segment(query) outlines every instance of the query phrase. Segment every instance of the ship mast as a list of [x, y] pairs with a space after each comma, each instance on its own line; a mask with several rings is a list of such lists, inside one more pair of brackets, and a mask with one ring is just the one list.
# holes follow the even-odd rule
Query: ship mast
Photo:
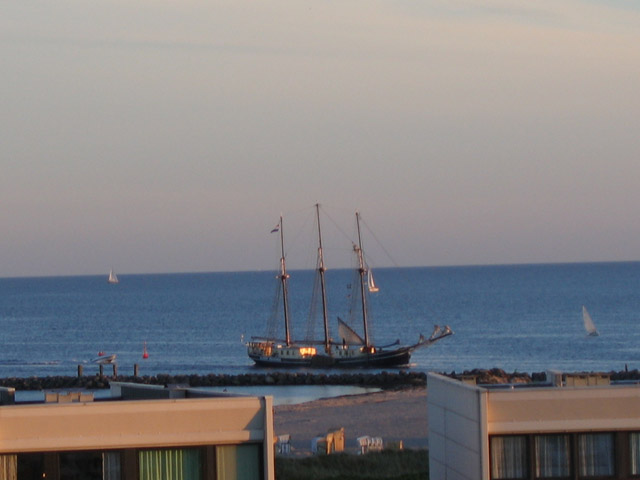
[[279, 277], [282, 284], [285, 331], [285, 341], [287, 346], [291, 345], [289, 321], [288, 295], [287, 286], [287, 281], [289, 277], [286, 271], [285, 259], [283, 225], [283, 218], [281, 214], [279, 223], [280, 231], [281, 257], [280, 262], [280, 273]]
[[353, 247], [358, 257], [359, 266], [358, 270], [360, 278], [360, 287], [362, 310], [363, 327], [365, 346], [366, 349], [370, 349], [370, 343], [368, 331], [367, 306], [366, 303], [365, 278], [367, 271], [364, 259], [362, 245], [360, 226], [360, 215], [358, 211], [356, 211], [356, 217], [358, 240], [358, 244]]
[[325, 352], [330, 352], [330, 342], [328, 318], [326, 292], [325, 275], [326, 269], [324, 265], [322, 239], [320, 223], [319, 204], [315, 204], [316, 209], [318, 229], [318, 239], [319, 243], [318, 252], [318, 258], [317, 267], [320, 278], [323, 316], [324, 336]]

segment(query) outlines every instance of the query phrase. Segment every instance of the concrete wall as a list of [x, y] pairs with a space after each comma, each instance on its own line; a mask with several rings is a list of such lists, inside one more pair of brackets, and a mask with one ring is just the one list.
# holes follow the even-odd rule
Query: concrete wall
[[486, 429], [486, 391], [437, 374], [429, 373], [427, 380], [427, 387], [430, 478], [441, 480], [489, 480], [488, 437]]
[[15, 405], [0, 408], [0, 453], [73, 450], [94, 450], [98, 449], [206, 445], [248, 442], [262, 442], [265, 438], [266, 399], [251, 397], [237, 398], [170, 400], [113, 401], [78, 403]]
[[613, 385], [608, 386], [574, 387], [548, 387], [505, 390], [489, 390], [487, 405], [487, 426], [489, 434], [530, 433], [573, 431], [631, 429], [640, 429], [640, 385]]

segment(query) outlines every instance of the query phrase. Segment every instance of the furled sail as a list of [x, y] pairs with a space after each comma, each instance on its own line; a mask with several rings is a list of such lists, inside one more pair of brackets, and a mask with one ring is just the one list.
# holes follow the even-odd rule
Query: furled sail
[[347, 324], [340, 318], [338, 316], [338, 332], [340, 337], [345, 344], [352, 345], [362, 345], [366, 342]]

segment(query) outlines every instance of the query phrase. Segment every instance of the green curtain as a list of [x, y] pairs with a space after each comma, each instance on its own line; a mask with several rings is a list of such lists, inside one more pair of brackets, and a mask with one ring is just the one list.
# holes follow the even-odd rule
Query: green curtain
[[216, 447], [216, 467], [218, 480], [260, 480], [261, 464], [261, 445], [227, 445]]
[[10, 455], [0, 455], [0, 478], [8, 480], [17, 480], [17, 455], [13, 454], [14, 455], [8, 454]]
[[199, 449], [163, 449], [161, 450], [144, 450], [139, 452], [139, 476], [140, 480], [196, 480], [201, 478], [201, 454]]

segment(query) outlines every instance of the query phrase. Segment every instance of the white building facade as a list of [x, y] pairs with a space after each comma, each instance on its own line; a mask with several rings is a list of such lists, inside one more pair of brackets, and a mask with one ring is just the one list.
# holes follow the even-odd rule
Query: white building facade
[[96, 400], [89, 395], [49, 395], [49, 401], [21, 404], [11, 403], [11, 391], [4, 390], [5, 403], [0, 406], [0, 480], [63, 479], [124, 480], [274, 480], [272, 397], [215, 395], [195, 389], [169, 389], [129, 384], [112, 385], [113, 398]]
[[428, 410], [430, 461], [430, 478], [440, 480], [585, 479], [640, 479], [640, 384], [610, 384], [603, 376], [585, 375], [565, 376], [565, 380], [555, 379], [549, 384], [537, 386], [490, 386], [472, 385], [437, 374], [428, 374]]

